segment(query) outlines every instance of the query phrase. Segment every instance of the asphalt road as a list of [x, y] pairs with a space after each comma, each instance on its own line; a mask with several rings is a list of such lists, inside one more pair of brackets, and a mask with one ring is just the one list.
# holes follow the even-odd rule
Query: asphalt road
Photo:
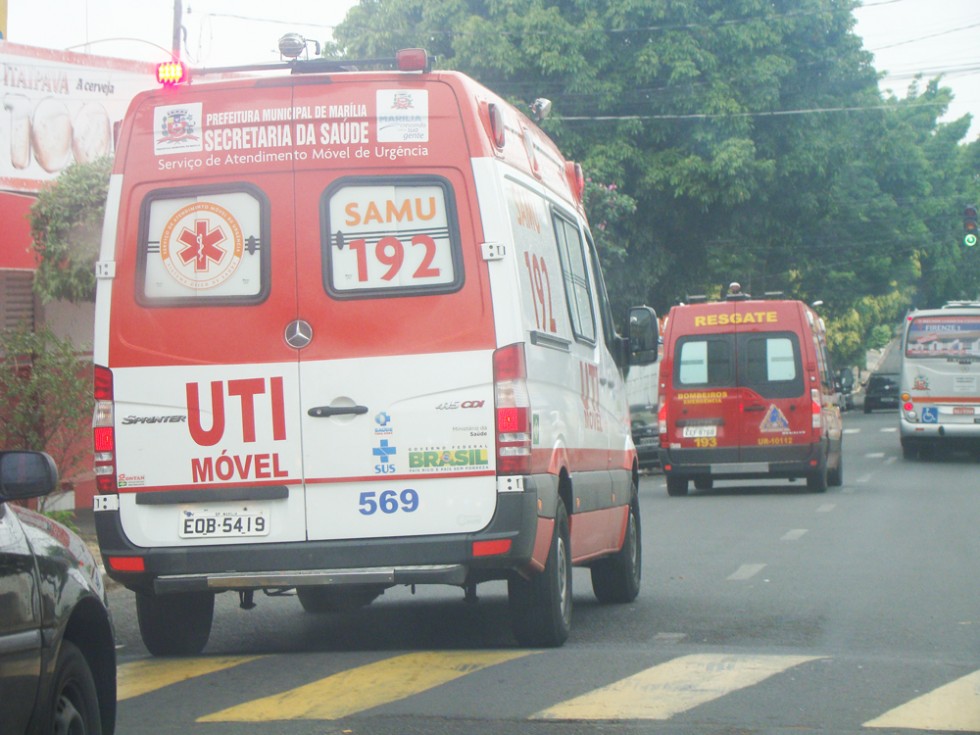
[[305, 614], [295, 598], [256, 598], [257, 609], [244, 612], [231, 594], [219, 595], [213, 632], [203, 657], [172, 660], [150, 658], [138, 637], [132, 595], [119, 587], [111, 591], [119, 641], [120, 683], [119, 733], [330, 733], [410, 735], [414, 733], [725, 733], [887, 733], [980, 731], [980, 533], [980, 488], [975, 457], [955, 455], [915, 463], [901, 460], [895, 415], [881, 411], [865, 415], [859, 410], [846, 414], [844, 486], [821, 494], [807, 493], [804, 482], [734, 482], [683, 498], [668, 498], [661, 474], [646, 475], [641, 482], [644, 563], [642, 595], [631, 606], [600, 606], [594, 599], [587, 570], [576, 570], [573, 632], [563, 649], [541, 651], [516, 648], [509, 630], [504, 585], [481, 585], [478, 604], [466, 604], [460, 591], [450, 588], [395, 589], [364, 610], [342, 615]]

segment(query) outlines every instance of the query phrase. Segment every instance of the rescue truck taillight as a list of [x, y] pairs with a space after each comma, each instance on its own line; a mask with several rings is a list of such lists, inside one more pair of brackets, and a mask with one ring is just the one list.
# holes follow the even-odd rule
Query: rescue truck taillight
[[171, 61], [159, 64], [156, 69], [157, 81], [164, 86], [171, 86], [186, 83], [188, 79], [187, 68], [179, 61]]
[[517, 343], [497, 350], [493, 356], [496, 420], [497, 473], [502, 475], [529, 474], [531, 465], [531, 440], [529, 395], [526, 379], [527, 375], [523, 343]]
[[818, 430], [822, 429], [823, 423], [821, 397], [820, 391], [817, 389], [811, 389], [812, 423], [812, 427], [814, 430]]
[[95, 405], [93, 417], [94, 467], [97, 490], [103, 493], [116, 492], [114, 417], [113, 388], [112, 372], [105, 367], [95, 366], [94, 373], [94, 391]]

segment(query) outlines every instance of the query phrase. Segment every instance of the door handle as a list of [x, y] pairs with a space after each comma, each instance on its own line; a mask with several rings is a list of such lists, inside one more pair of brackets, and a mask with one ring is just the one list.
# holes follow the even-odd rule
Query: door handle
[[368, 412], [368, 407], [360, 405], [353, 406], [343, 406], [339, 407], [331, 406], [326, 406], [314, 407], [308, 410], [308, 415], [312, 417], [327, 417], [343, 415], [360, 415]]
[[766, 407], [762, 405], [754, 404], [755, 405], [745, 406], [743, 409], [744, 412], [758, 412], [765, 411]]

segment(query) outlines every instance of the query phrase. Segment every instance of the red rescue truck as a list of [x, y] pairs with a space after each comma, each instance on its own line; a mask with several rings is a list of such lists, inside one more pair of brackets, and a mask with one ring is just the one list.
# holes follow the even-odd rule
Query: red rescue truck
[[817, 493], [842, 484], [842, 423], [837, 392], [827, 348], [824, 321], [802, 301], [778, 299], [752, 299], [734, 284], [725, 299], [717, 302], [690, 302], [672, 307], [664, 329], [664, 352], [660, 367], [660, 457], [669, 495], [686, 496], [691, 480], [698, 490], [709, 490], [718, 479], [805, 478], [809, 489]]
[[461, 73], [432, 71], [430, 57], [418, 49], [400, 52], [389, 70], [372, 61], [292, 60], [272, 76], [195, 83], [137, 95], [121, 127], [98, 269], [95, 357], [96, 524], [107, 573], [134, 592], [142, 638], [153, 655], [197, 653], [207, 644], [216, 592], [233, 591], [251, 608], [256, 590], [295, 591], [307, 612], [326, 612], [366, 605], [391, 586], [436, 583], [461, 586], [472, 599], [478, 582], [506, 579], [515, 637], [524, 645], [560, 645], [569, 634], [572, 565], [589, 566], [599, 600], [629, 602], [639, 593], [641, 554], [636, 452], [631, 439], [624, 372], [656, 359], [657, 321], [646, 306], [632, 310], [629, 339], [617, 334], [583, 208], [583, 176], [527, 116]]

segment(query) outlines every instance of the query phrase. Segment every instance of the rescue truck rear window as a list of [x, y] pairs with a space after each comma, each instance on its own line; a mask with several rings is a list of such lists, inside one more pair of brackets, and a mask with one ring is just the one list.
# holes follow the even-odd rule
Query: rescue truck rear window
[[803, 393], [802, 365], [798, 338], [793, 333], [735, 334], [712, 335], [705, 337], [684, 337], [678, 340], [675, 368], [675, 383], [686, 387], [748, 387], [767, 398], [794, 397]]
[[770, 398], [799, 396], [803, 391], [803, 384], [797, 336], [790, 334], [750, 334], [740, 336], [740, 342], [744, 342], [745, 364], [744, 374], [740, 369], [740, 383], [754, 389], [761, 395]]
[[321, 208], [324, 250], [324, 287], [335, 298], [350, 298], [447, 293], [461, 288], [463, 277], [455, 202], [451, 186], [445, 180], [434, 177], [343, 179], [324, 192]]
[[164, 190], [153, 193], [144, 200], [141, 211], [137, 298], [143, 305], [216, 304], [245, 304], [262, 302], [269, 292], [269, 207], [264, 195], [251, 187], [244, 186], [232, 188]]
[[676, 383], [689, 387], [698, 386], [730, 386], [734, 384], [733, 339], [728, 335], [722, 335], [717, 337], [692, 339], [679, 340]]
[[570, 316], [574, 333], [578, 339], [592, 343], [596, 342], [596, 332], [595, 319], [592, 309], [592, 291], [585, 263], [584, 244], [577, 226], [564, 218], [556, 215], [554, 219], [555, 230]]

